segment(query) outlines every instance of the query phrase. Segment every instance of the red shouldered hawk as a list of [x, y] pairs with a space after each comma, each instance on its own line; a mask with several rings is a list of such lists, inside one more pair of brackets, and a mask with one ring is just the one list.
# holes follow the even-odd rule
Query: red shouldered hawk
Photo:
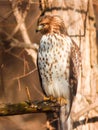
[[[38, 21], [38, 26], [36, 31], [40, 31], [42, 33], [42, 37], [40, 41], [40, 44], [38, 54], [38, 67], [39, 73], [41, 80], [42, 87], [44, 90], [47, 96], [52, 96], [56, 98], [60, 99], [60, 106], [61, 104], [60, 114], [61, 130], [65, 130], [66, 125], [64, 124], [67, 124], [67, 129], [70, 130], [70, 124], [68, 124], [67, 123], [69, 119], [68, 117], [70, 113], [71, 108], [74, 96], [76, 95], [77, 89], [78, 77], [79, 73], [79, 69], [81, 65], [81, 58], [80, 51], [78, 47], [72, 39], [67, 35], [66, 30], [64, 23], [64, 22], [59, 16], [55, 16], [45, 15], [47, 16], [40, 17]], [[67, 104], [66, 102], [67, 100]]]

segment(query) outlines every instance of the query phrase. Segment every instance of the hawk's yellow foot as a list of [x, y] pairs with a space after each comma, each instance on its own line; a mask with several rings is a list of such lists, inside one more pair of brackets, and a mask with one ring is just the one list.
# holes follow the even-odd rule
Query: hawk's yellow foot
[[68, 100], [62, 97], [58, 97], [57, 100], [58, 103], [62, 106], [68, 104]]
[[48, 100], [52, 101], [56, 101], [57, 99], [55, 97], [51, 96], [48, 97], [44, 96], [44, 101], [48, 101]]

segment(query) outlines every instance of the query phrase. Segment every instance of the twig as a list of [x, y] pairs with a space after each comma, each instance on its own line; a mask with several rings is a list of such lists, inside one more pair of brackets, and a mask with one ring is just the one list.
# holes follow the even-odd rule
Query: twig
[[21, 91], [20, 79], [17, 79], [19, 91]]
[[15, 80], [17, 79], [17, 80], [25, 77], [31, 74], [36, 71], [37, 71], [37, 68], [36, 68], [31, 71], [23, 75], [19, 76], [15, 78], [12, 79]]
[[1, 18], [0, 22], [6, 21], [4, 20], [9, 20], [7, 18], [14, 12], [12, 10], [10, 11], [3, 16], [2, 17], [0, 16], [2, 19]]
[[30, 92], [28, 87], [26, 87], [26, 93], [29, 101], [31, 101], [31, 97]]

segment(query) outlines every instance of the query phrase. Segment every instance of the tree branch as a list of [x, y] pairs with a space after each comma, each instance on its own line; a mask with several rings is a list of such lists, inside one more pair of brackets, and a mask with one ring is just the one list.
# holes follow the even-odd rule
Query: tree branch
[[[29, 49], [31, 48], [32, 48], [31, 45], [32, 47], [32, 43], [29, 37], [25, 23], [25, 19], [27, 15], [27, 13], [30, 7], [30, 0], [28, 1], [27, 8], [26, 8], [24, 13], [21, 13], [18, 8], [18, 4], [17, 1], [8, 0], [11, 1], [12, 5], [13, 13], [15, 17], [17, 22], [17, 26], [16, 27], [10, 36], [10, 37], [7, 38], [10, 39], [14, 36], [12, 35], [16, 35], [14, 34], [19, 30], [20, 30], [22, 38], [23, 38], [26, 47], [29, 48], [28, 50], [27, 48], [26, 50], [31, 57], [32, 57], [33, 61], [35, 64], [36, 65], [37, 54], [35, 50], [34, 49]], [[24, 45], [19, 46], [21, 47]]]
[[53, 102], [49, 100], [47, 101], [36, 101], [32, 103], [30, 101], [26, 102], [24, 102], [13, 104], [0, 104], [0, 116], [6, 116], [19, 115], [23, 114], [36, 113], [51, 112], [49, 111], [54, 112], [54, 111], [57, 112], [59, 111], [59, 105], [55, 102]]
[[[19, 103], [13, 104], [7, 103], [9, 104], [0, 104], [0, 116], [5, 116], [18, 115], [23, 114], [36, 113], [51, 112], [49, 111], [53, 112], [57, 112], [59, 111], [59, 107], [60, 107], [57, 103], [56, 101], [52, 101], [48, 100], [46, 101], [42, 100], [44, 101], [32, 101], [34, 102], [28, 101], [26, 103], [26, 101]], [[98, 101], [97, 99], [94, 103], [85, 108], [81, 110], [76, 114], [74, 114], [71, 116], [75, 118], [73, 118], [74, 121], [78, 120], [79, 116], [80, 117], [87, 112], [97, 107], [98, 107]]]

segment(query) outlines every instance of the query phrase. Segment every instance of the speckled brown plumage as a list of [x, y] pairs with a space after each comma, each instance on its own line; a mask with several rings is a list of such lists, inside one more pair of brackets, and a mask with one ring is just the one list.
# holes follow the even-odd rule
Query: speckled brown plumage
[[61, 126], [62, 130], [64, 130], [64, 121], [67, 120], [63, 118], [65, 118], [64, 110], [67, 116], [68, 116], [70, 112], [74, 96], [76, 95], [78, 81], [79, 69], [81, 65], [81, 56], [79, 48], [71, 38], [67, 36], [66, 29], [64, 23], [64, 21], [58, 16], [43, 16], [45, 17], [41, 17], [38, 21], [38, 26], [37, 31], [39, 31], [42, 33], [42, 37], [40, 41], [40, 44], [38, 54], [38, 66], [39, 74], [41, 79], [42, 87], [44, 90], [47, 96], [52, 96], [57, 98], [61, 97], [67, 100], [68, 101], [67, 105], [63, 106], [61, 106], [61, 120], [63, 125]]

